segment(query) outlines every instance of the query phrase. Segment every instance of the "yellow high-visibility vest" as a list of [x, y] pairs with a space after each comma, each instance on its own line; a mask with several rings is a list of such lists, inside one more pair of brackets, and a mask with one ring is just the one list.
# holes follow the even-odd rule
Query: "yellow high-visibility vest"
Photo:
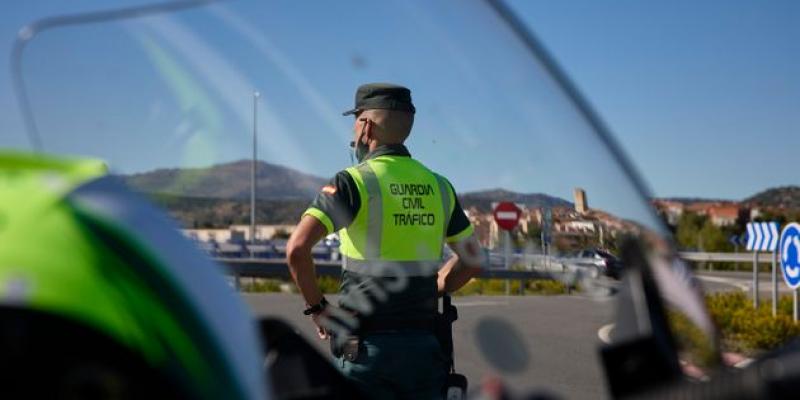
[[419, 162], [409, 157], [385, 155], [373, 158], [345, 170], [350, 174], [358, 189], [361, 205], [351, 224], [340, 232], [343, 266], [345, 270], [373, 276], [392, 276], [400, 273], [406, 276], [433, 276], [441, 265], [443, 245], [455, 202], [455, 195], [446, 179], [430, 170]]

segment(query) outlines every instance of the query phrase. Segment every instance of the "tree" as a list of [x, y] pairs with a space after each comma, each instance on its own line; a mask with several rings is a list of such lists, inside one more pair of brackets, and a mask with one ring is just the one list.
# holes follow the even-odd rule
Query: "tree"
[[702, 242], [702, 238], [699, 234], [708, 219], [706, 216], [702, 216], [695, 213], [688, 212], [684, 212], [681, 216], [678, 222], [676, 232], [676, 238], [681, 249], [700, 249], [700, 247], [705, 247]]
[[699, 232], [700, 237], [702, 238], [703, 250], [711, 252], [725, 252], [730, 250], [730, 243], [727, 241], [728, 237], [723, 230], [715, 225], [708, 218]]

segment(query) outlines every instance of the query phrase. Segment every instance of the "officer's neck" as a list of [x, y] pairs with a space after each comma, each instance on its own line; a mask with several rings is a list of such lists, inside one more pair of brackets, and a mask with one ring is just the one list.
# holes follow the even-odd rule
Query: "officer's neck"
[[370, 153], [374, 151], [379, 148], [384, 147], [398, 146], [402, 146], [405, 144], [402, 142], [394, 142], [390, 143], [386, 142], [382, 142], [375, 140], [371, 141], [370, 141], [369, 145], [368, 150]]
[[367, 160], [378, 156], [385, 155], [405, 156], [410, 157], [410, 154], [408, 150], [402, 143], [386, 144], [387, 143], [373, 145], [371, 142], [368, 147], [368, 151], [364, 159]]

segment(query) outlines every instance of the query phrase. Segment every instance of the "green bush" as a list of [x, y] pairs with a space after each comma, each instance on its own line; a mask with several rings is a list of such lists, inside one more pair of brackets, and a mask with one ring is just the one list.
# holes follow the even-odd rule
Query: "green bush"
[[323, 294], [334, 294], [339, 292], [340, 286], [340, 280], [337, 278], [327, 276], [323, 276], [318, 278], [318, 284]]
[[779, 301], [778, 316], [772, 317], [771, 302], [763, 302], [757, 310], [753, 308], [751, 299], [742, 292], [729, 292], [710, 295], [706, 297], [707, 305], [712, 318], [717, 325], [721, 333], [725, 350], [749, 352], [753, 352], [775, 348], [800, 335], [800, 325], [794, 322], [791, 316], [792, 308], [792, 300], [790, 296], [782, 296]]
[[550, 295], [565, 294], [567, 291], [567, 287], [563, 282], [555, 280], [533, 280], [528, 282], [528, 286], [527, 288], [530, 292], [538, 294]]
[[[473, 279], [460, 289], [453, 294], [456, 296], [479, 295], [506, 295], [506, 280], [502, 279]], [[526, 281], [525, 290], [525, 294], [536, 295], [550, 295], [563, 294], [567, 292], [566, 286], [561, 281], [547, 280], [532, 280]], [[516, 295], [520, 293], [520, 280], [510, 280], [510, 295]]]
[[[453, 295], [459, 296], [478, 295], [506, 295], [505, 279], [473, 279]], [[255, 292], [259, 293], [282, 292], [282, 286], [288, 284], [293, 293], [297, 291], [293, 282], [276, 279], [259, 279], [251, 280], [243, 279], [241, 290], [245, 292]], [[525, 295], [555, 295], [568, 293], [564, 283], [553, 280], [530, 280], [525, 282]], [[318, 284], [323, 294], [335, 294], [339, 292], [340, 282], [339, 278], [323, 276], [318, 278]], [[520, 280], [510, 280], [510, 294], [519, 295], [520, 285]]]
[[479, 295], [483, 294], [483, 286], [481, 280], [477, 279], [473, 279], [470, 281], [460, 289], [452, 294], [455, 296], [464, 296]]
[[[288, 286], [293, 293], [297, 292], [294, 282], [290, 280], [272, 279], [259, 279], [261, 278], [250, 281], [243, 279], [241, 287], [242, 292], [269, 293], [283, 292], [282, 287]], [[339, 292], [340, 280], [337, 278], [324, 276], [318, 278], [318, 284], [323, 294], [334, 294]]]
[[283, 281], [276, 279], [256, 279], [251, 282], [243, 282], [241, 286], [241, 291], [246, 292], [253, 292], [260, 293], [281, 292], [281, 285]]
[[671, 328], [682, 360], [686, 360], [697, 366], [706, 367], [714, 364], [716, 359], [713, 342], [706, 334], [685, 315], [670, 309], [668, 313], [668, 321]]

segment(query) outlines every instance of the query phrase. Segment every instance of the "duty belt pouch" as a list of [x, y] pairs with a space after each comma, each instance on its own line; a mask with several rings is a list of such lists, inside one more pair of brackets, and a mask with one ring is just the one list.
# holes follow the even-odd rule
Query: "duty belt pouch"
[[350, 362], [354, 362], [358, 358], [360, 345], [360, 338], [355, 336], [348, 338], [343, 347], [343, 353], [342, 355], [344, 359]]
[[359, 336], [348, 336], [347, 338], [341, 346], [337, 346], [337, 340], [332, 337], [330, 341], [332, 354], [337, 358], [342, 357], [347, 361], [354, 362], [358, 358], [360, 346], [361, 342]]
[[444, 397], [447, 400], [463, 400], [467, 398], [467, 393], [468, 385], [466, 377], [463, 375], [451, 372], [448, 376], [445, 384]]

